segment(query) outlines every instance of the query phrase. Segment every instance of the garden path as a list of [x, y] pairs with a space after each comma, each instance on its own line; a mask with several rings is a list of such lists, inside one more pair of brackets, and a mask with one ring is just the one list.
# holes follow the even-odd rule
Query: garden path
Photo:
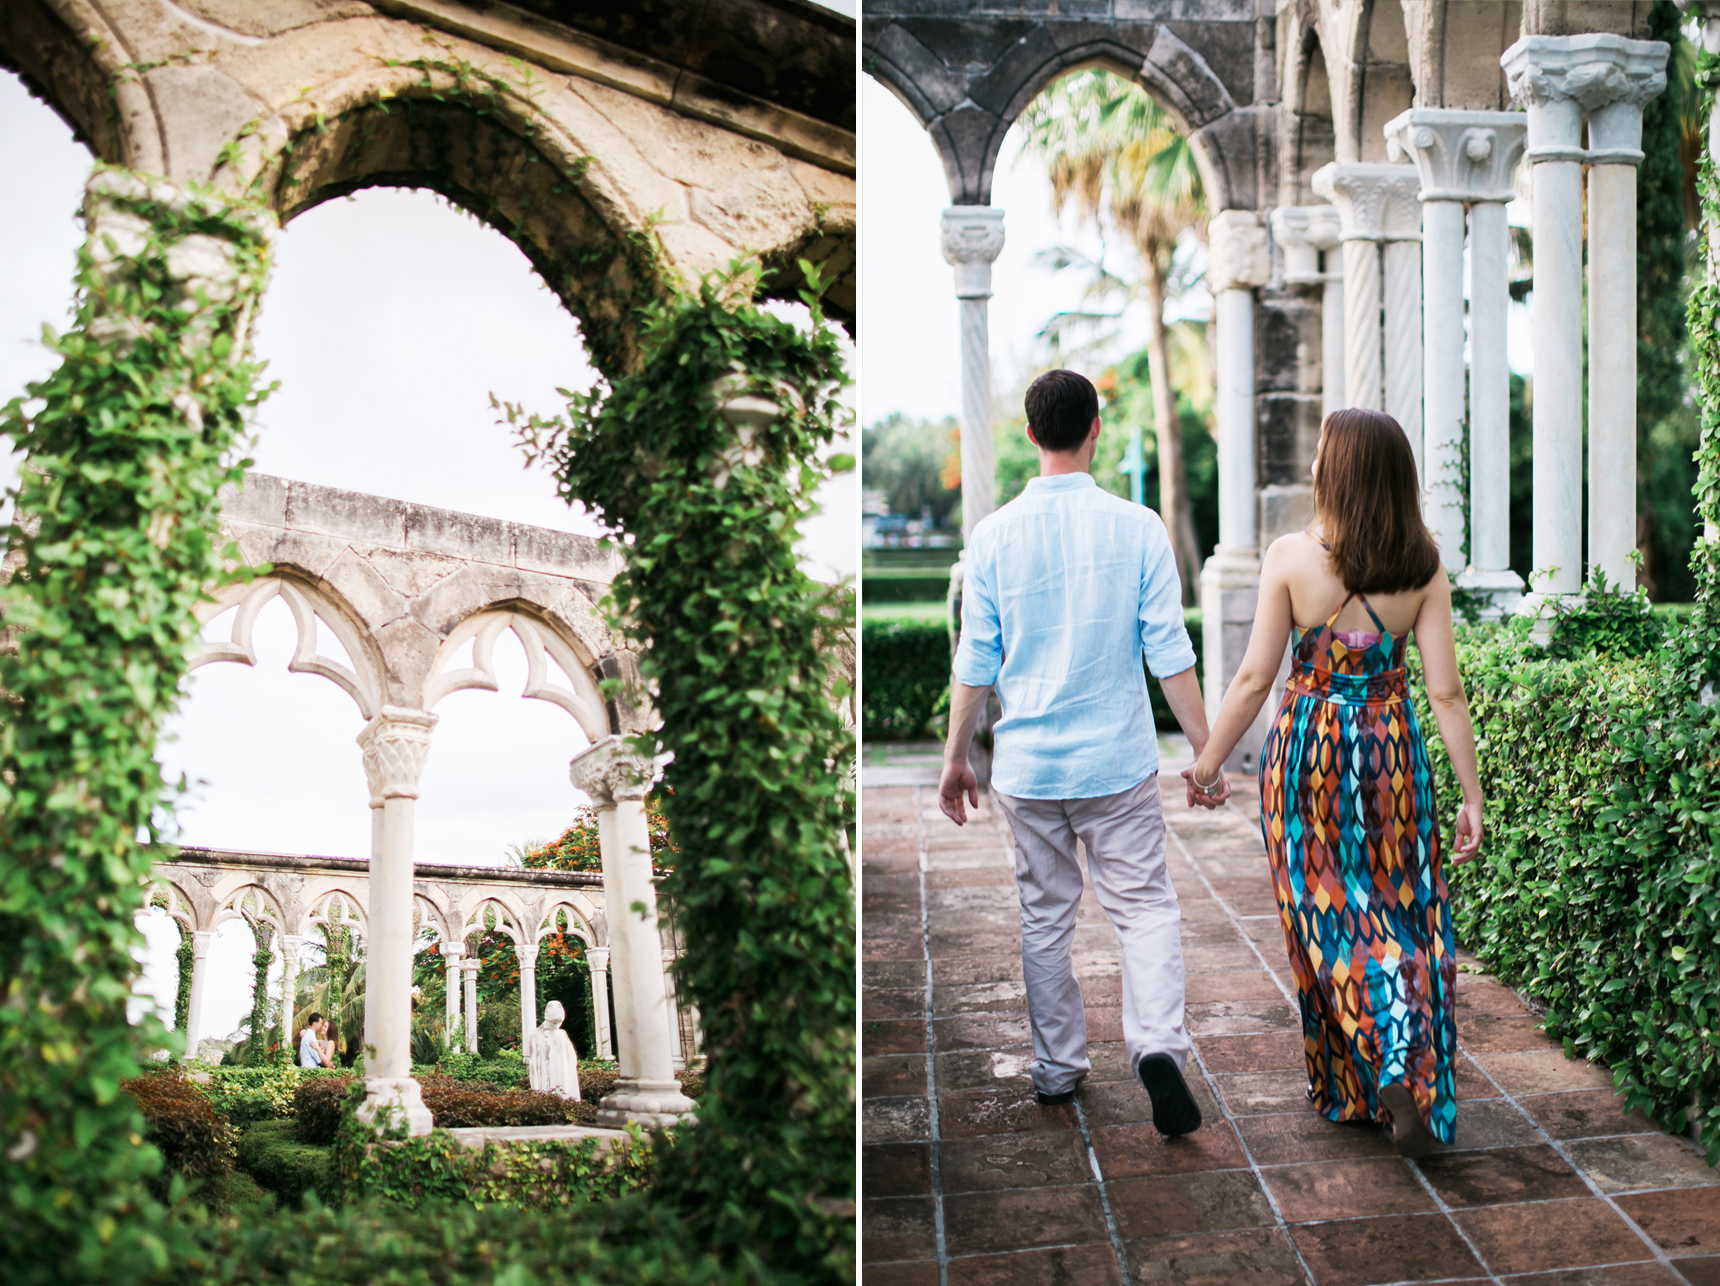
[[1121, 1037], [1116, 936], [1088, 889], [1074, 948], [1086, 1002], [1093, 1068], [1074, 1106], [1039, 1108], [1027, 1074], [1032, 1053], [1019, 962], [1019, 924], [1006, 828], [989, 801], [964, 830], [949, 824], [936, 807], [936, 752], [889, 756], [869, 745], [863, 784], [863, 1269], [867, 1286], [1003, 1286], [1015, 1283], [1313, 1283], [1318, 1286], [1429, 1282], [1564, 1286], [1720, 1286], [1720, 1178], [1687, 1140], [1665, 1135], [1640, 1115], [1623, 1115], [1605, 1070], [1567, 1058], [1516, 994], [1460, 954], [1458, 1145], [1417, 1163], [1395, 1156], [1383, 1131], [1328, 1123], [1308, 1108], [1295, 997], [1261, 848], [1257, 794], [1239, 789], [1230, 809], [1208, 813], [1168, 800], [1169, 861], [1182, 909], [1194, 1091], [1207, 1122], [1195, 1135], [1167, 1143], [1152, 1129], [1150, 1100], [1130, 1077]]

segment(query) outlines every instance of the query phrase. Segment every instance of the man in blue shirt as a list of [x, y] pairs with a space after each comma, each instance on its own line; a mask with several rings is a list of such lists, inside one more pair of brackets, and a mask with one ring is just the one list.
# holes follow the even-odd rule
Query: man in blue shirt
[[[1160, 515], [1100, 490], [1089, 472], [1100, 432], [1096, 389], [1084, 376], [1059, 369], [1038, 377], [1025, 395], [1029, 437], [1040, 451], [1041, 471], [1020, 496], [974, 526], [965, 553], [961, 639], [954, 662], [951, 720], [940, 787], [940, 807], [960, 826], [979, 797], [967, 753], [982, 709], [995, 688], [1002, 712], [994, 730], [992, 788], [1013, 832], [1022, 918], [1024, 980], [1034, 1040], [1033, 1083], [1042, 1105], [1068, 1103], [1089, 1067], [1083, 1002], [1071, 958], [1082, 883], [1076, 843], [1084, 844], [1097, 897], [1118, 931], [1122, 954], [1122, 1019], [1131, 1065], [1153, 1099], [1155, 1127], [1169, 1137], [1198, 1129], [1202, 1118], [1183, 1077], [1188, 1052], [1178, 903], [1167, 872], [1156, 737], [1142, 665], [1144, 656], [1197, 755], [1209, 738], [1172, 548]], [[1223, 782], [1199, 802], [1212, 805], [1229, 794]]]

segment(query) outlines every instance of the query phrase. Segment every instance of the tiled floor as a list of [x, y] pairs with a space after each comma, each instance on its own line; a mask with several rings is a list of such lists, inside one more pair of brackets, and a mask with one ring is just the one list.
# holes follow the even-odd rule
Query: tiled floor
[[1466, 964], [1459, 985], [1459, 1144], [1418, 1164], [1398, 1158], [1379, 1129], [1331, 1124], [1308, 1108], [1294, 997], [1250, 798], [1223, 812], [1185, 811], [1179, 797], [1167, 803], [1171, 869], [1183, 912], [1189, 1024], [1197, 1047], [1190, 1080], [1207, 1122], [1195, 1135], [1167, 1143], [1150, 1125], [1150, 1101], [1130, 1075], [1121, 1041], [1116, 937], [1089, 892], [1075, 944], [1095, 1065], [1074, 1106], [1037, 1107], [1027, 1073], [1031, 1055], [1019, 960], [1018, 914], [1005, 831], [989, 808], [960, 831], [939, 813], [922, 764], [899, 760], [880, 768], [869, 754], [863, 801], [863, 1261], [866, 1286], [1004, 1286], [1015, 1283], [1309, 1283], [1337, 1286], [1406, 1282], [1507, 1282], [1540, 1286], [1720, 1286], [1720, 1179], [1689, 1143], [1619, 1110], [1606, 1072], [1566, 1058], [1510, 990]]

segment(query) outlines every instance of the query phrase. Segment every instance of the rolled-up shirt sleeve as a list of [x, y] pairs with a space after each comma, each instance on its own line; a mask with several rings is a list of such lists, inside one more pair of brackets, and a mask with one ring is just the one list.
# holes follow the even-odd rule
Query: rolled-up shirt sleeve
[[953, 674], [957, 683], [972, 687], [986, 687], [996, 683], [1002, 664], [1002, 628], [991, 571], [980, 547], [970, 547], [964, 573], [961, 635], [954, 659]]
[[1142, 650], [1150, 673], [1161, 679], [1183, 672], [1195, 664], [1195, 653], [1186, 628], [1181, 597], [1181, 581], [1168, 535], [1161, 521], [1153, 515], [1155, 530], [1147, 543], [1140, 588], [1139, 627]]

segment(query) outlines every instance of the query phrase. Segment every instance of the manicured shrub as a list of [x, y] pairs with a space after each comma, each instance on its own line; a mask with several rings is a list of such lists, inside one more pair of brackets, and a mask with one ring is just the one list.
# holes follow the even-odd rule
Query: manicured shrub
[[942, 735], [933, 723], [949, 688], [951, 658], [949, 629], [942, 620], [861, 619], [861, 655], [866, 677], [862, 692], [863, 737], [867, 740], [911, 740]]
[[511, 1052], [501, 1057], [486, 1059], [462, 1052], [444, 1053], [434, 1066], [432, 1074], [443, 1075], [458, 1081], [493, 1083], [501, 1088], [514, 1088], [524, 1083], [530, 1073], [523, 1060]]
[[325, 1178], [329, 1163], [329, 1148], [304, 1145], [297, 1138], [293, 1119], [261, 1121], [243, 1132], [238, 1143], [237, 1163], [265, 1188], [275, 1193], [282, 1206], [296, 1207], [306, 1192], [316, 1191]]
[[[1571, 1053], [1607, 1065], [1628, 1101], [1677, 1133], [1695, 1123], [1711, 1162], [1720, 1159], [1720, 706], [1703, 705], [1681, 649], [1690, 639], [1674, 631], [1664, 647], [1624, 658], [1602, 655], [1616, 641], [1639, 647], [1639, 627], [1614, 604], [1599, 607], [1589, 649], [1581, 652], [1585, 622], [1567, 622], [1555, 637], [1567, 659], [1551, 657], [1527, 639], [1527, 623], [1460, 631], [1458, 653], [1476, 730], [1487, 830], [1480, 858], [1462, 867], [1448, 867], [1454, 922], [1461, 943], [1546, 1008], [1546, 1027]], [[1431, 720], [1425, 719], [1448, 842], [1460, 794]]]
[[220, 1115], [198, 1086], [176, 1071], [152, 1073], [123, 1082], [122, 1088], [134, 1097], [147, 1123], [146, 1137], [161, 1150], [167, 1174], [177, 1173], [196, 1178], [214, 1178], [225, 1174], [231, 1167], [234, 1155], [235, 1135], [231, 1125]]
[[466, 1086], [426, 1086], [423, 1090], [423, 1102], [430, 1109], [437, 1127], [447, 1129], [469, 1127], [535, 1126], [594, 1122], [597, 1110], [590, 1102], [569, 1100], [557, 1095], [526, 1090], [485, 1092]]
[[278, 1066], [234, 1067], [223, 1065], [203, 1070], [208, 1080], [199, 1082], [204, 1094], [233, 1125], [241, 1127], [257, 1122], [284, 1118], [294, 1115], [294, 1096], [299, 1085], [308, 1079], [323, 1077], [342, 1077], [342, 1073], [329, 1069], [301, 1069], [290, 1065]]
[[327, 1076], [301, 1082], [294, 1095], [294, 1115], [296, 1122], [296, 1136], [302, 1144], [327, 1147], [333, 1144], [340, 1128], [346, 1097], [356, 1079], [348, 1076]]

